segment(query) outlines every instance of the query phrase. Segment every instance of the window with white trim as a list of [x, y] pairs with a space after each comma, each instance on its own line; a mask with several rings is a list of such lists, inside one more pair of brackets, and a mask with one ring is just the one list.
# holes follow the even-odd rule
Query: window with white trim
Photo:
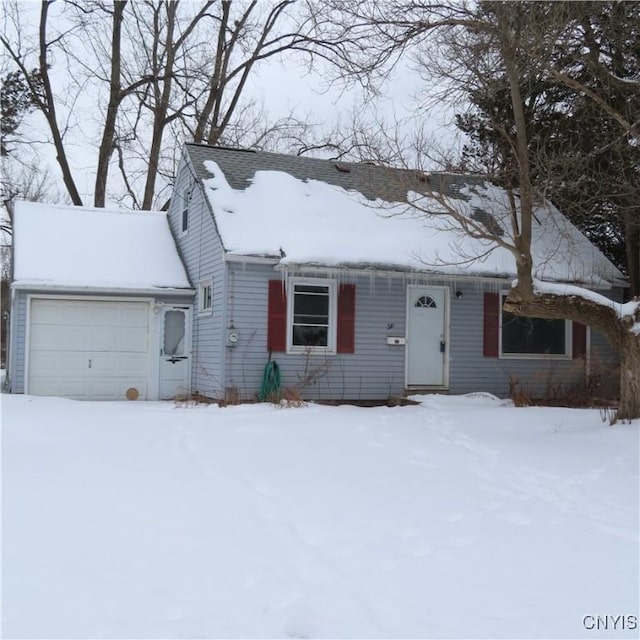
[[212, 296], [213, 292], [212, 285], [212, 280], [206, 280], [208, 281], [201, 282], [198, 289], [199, 311], [200, 314], [212, 314], [213, 300]]
[[303, 352], [316, 351], [326, 353], [333, 353], [336, 349], [336, 290], [335, 281], [324, 279], [311, 279], [291, 278], [289, 284], [287, 333], [288, 335], [288, 350], [292, 352]]
[[570, 358], [570, 336], [569, 332], [570, 324], [565, 320], [549, 320], [515, 315], [504, 311], [503, 307], [506, 294], [501, 294], [500, 339], [500, 352], [502, 357], [551, 358]]
[[190, 190], [186, 188], [182, 190], [181, 199], [182, 208], [181, 217], [181, 233], [184, 234], [188, 232], [189, 217]]

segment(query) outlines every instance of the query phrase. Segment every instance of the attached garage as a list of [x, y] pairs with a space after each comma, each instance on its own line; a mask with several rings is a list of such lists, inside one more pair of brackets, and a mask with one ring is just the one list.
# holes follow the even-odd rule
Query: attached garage
[[105, 400], [124, 399], [128, 391], [146, 400], [150, 365], [150, 349], [149, 330], [150, 306], [149, 302], [58, 299], [45, 299], [33, 297], [30, 303], [29, 315], [28, 356], [26, 392], [35, 395], [60, 396], [71, 398]]
[[168, 399], [189, 394], [191, 367], [190, 324], [194, 293], [172, 238], [165, 212], [129, 212], [17, 202], [14, 217], [14, 278], [12, 288], [8, 384], [10, 392], [42, 396], [57, 396], [82, 400]]

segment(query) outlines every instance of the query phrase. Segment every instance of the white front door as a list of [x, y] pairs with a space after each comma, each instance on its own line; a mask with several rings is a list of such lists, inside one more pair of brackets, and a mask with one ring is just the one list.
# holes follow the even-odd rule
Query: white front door
[[407, 387], [442, 387], [446, 385], [446, 367], [448, 352], [446, 322], [447, 316], [448, 288], [409, 285], [408, 292], [406, 357], [407, 361]]
[[190, 342], [191, 308], [186, 306], [177, 306], [167, 305], [162, 308], [162, 326], [160, 334], [160, 399], [170, 399], [187, 395], [189, 391], [190, 353]]

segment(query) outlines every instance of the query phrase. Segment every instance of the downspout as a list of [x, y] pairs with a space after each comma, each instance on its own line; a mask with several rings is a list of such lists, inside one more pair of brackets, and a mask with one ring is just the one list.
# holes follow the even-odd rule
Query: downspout
[[[8, 314], [8, 318], [4, 317], [8, 310], [3, 310], [2, 316], [2, 320], [5, 324], [6, 361], [5, 379], [2, 385], [2, 391], [11, 392], [12, 383], [13, 347], [13, 340], [16, 318], [16, 292], [13, 286], [13, 282], [15, 262], [15, 224], [13, 236], [11, 239], [9, 284], [10, 288], [10, 302]], [[25, 359], [27, 355], [25, 352]]]
[[221, 399], [226, 399], [227, 393], [227, 389], [232, 386], [228, 378], [228, 372], [233, 355], [228, 345], [227, 337], [230, 327], [233, 323], [233, 303], [229, 302], [230, 288], [230, 266], [223, 258], [222, 267], [223, 265], [222, 302], [220, 325], [221, 329], [220, 352], [220, 374], [221, 390], [220, 388]]
[[588, 384], [590, 378], [591, 372], [591, 328], [587, 324], [586, 331], [585, 359], [585, 380]]
[[6, 365], [5, 378], [2, 385], [2, 391], [11, 392], [13, 356], [13, 346], [14, 326], [16, 313], [15, 310], [15, 301], [16, 293], [12, 286], [10, 292], [10, 311], [3, 310], [2, 316], [2, 320], [5, 324], [6, 356]]

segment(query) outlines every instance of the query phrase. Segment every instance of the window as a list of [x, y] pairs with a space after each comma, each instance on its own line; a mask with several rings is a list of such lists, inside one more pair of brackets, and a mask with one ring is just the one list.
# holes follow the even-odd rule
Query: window
[[188, 230], [189, 218], [189, 213], [190, 193], [189, 189], [184, 188], [182, 192], [182, 204], [181, 227], [181, 231], [184, 235]]
[[181, 356], [185, 355], [186, 314], [183, 310], [169, 310], [165, 312], [164, 321], [164, 331], [163, 354], [169, 356]]
[[[561, 358], [570, 356], [569, 344], [568, 323], [564, 320], [549, 320], [519, 316], [514, 315], [502, 310], [500, 328], [501, 334], [500, 343], [502, 356], [509, 357], [524, 356], [534, 358], [543, 358], [552, 357]], [[504, 303], [505, 295], [501, 295], [501, 308]]]
[[213, 302], [212, 297], [212, 282], [213, 281], [210, 280], [200, 283], [198, 296], [199, 298], [199, 314], [208, 314], [212, 313]]
[[316, 279], [291, 279], [290, 284], [290, 289], [288, 317], [288, 344], [290, 350], [303, 352], [312, 351], [335, 352], [336, 346], [336, 327], [335, 281]]
[[436, 302], [429, 296], [421, 296], [416, 301], [414, 306], [421, 308], [437, 308]]

